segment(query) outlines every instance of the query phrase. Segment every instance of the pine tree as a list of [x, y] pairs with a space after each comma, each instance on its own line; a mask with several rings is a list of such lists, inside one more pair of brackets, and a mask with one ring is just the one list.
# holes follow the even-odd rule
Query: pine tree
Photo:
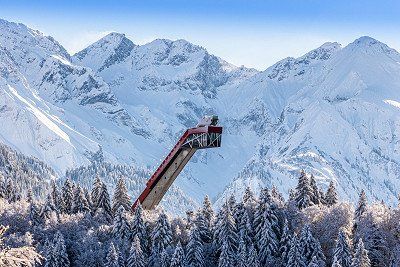
[[106, 185], [103, 183], [101, 183], [101, 185], [98, 191], [95, 202], [96, 204], [96, 213], [101, 213], [108, 219], [106, 220], [110, 220], [111, 216], [111, 210], [110, 199], [108, 191]]
[[27, 192], [26, 196], [28, 203], [32, 203], [33, 201], [33, 193], [31, 188], [29, 188]]
[[248, 254], [247, 249], [246, 243], [243, 238], [243, 237], [241, 234], [239, 241], [238, 251], [237, 256], [236, 266], [239, 267], [247, 267]]
[[238, 225], [238, 229], [239, 235], [243, 240], [246, 246], [251, 245], [249, 244], [253, 243], [254, 234], [253, 229], [248, 212], [245, 210]]
[[331, 206], [335, 205], [338, 201], [338, 197], [337, 192], [335, 185], [333, 181], [331, 181], [326, 194], [325, 197], [325, 199], [326, 205]]
[[358, 242], [357, 244], [355, 254], [352, 263], [351, 267], [370, 267], [371, 265], [367, 250], [364, 248], [364, 244], [361, 238]]
[[283, 206], [285, 201], [284, 197], [282, 195], [279, 191], [277, 187], [274, 185], [271, 190], [271, 194], [272, 198], [274, 201], [274, 202], [278, 204], [278, 206]]
[[251, 244], [248, 251], [248, 256], [246, 264], [247, 267], [257, 267], [261, 266], [258, 258], [257, 251], [254, 246], [255, 245]]
[[112, 230], [112, 233], [115, 238], [122, 240], [127, 240], [130, 234], [130, 227], [126, 216], [124, 207], [120, 205], [120, 207], [115, 214], [114, 219]]
[[73, 213], [83, 213], [90, 212], [90, 209], [89, 204], [85, 196], [85, 194], [82, 188], [78, 185], [75, 187], [74, 196], [72, 210]]
[[18, 197], [18, 195], [16, 187], [12, 179], [8, 179], [7, 183], [6, 184], [5, 191], [5, 195], [6, 199], [10, 202], [14, 202], [17, 201]]
[[113, 197], [112, 204], [112, 211], [113, 215], [118, 210], [120, 206], [123, 206], [127, 212], [130, 208], [131, 204], [129, 194], [128, 196], [128, 191], [126, 187], [125, 180], [121, 177], [118, 181]]
[[369, 229], [369, 230], [365, 237], [365, 246], [368, 251], [368, 255], [370, 260], [371, 266], [382, 266], [387, 265], [385, 262], [388, 253], [387, 252], [387, 244], [385, 240], [383, 231], [378, 227], [376, 223], [373, 223]]
[[284, 267], [288, 262], [288, 256], [291, 244], [291, 235], [290, 233], [287, 219], [285, 219], [284, 222], [283, 230], [282, 231], [282, 235], [279, 244], [279, 252], [281, 259], [281, 266]]
[[118, 250], [115, 247], [113, 243], [111, 243], [107, 254], [104, 266], [107, 267], [124, 267], [122, 266], [121, 265], [120, 258]]
[[226, 243], [227, 247], [229, 253], [234, 254], [237, 250], [237, 243], [238, 239], [237, 236], [237, 232], [236, 225], [232, 213], [229, 203], [225, 203], [225, 204], [221, 211], [221, 218], [219, 223], [215, 232], [217, 240], [213, 240], [221, 242], [216, 244], [218, 246], [214, 246], [216, 251], [220, 251], [221, 250], [220, 246], [224, 243]]
[[6, 184], [3, 176], [0, 173], [0, 198], [2, 198], [6, 199]]
[[37, 206], [34, 202], [31, 202], [30, 205], [29, 212], [29, 216], [30, 222], [33, 227], [39, 226], [41, 223], [40, 211], [39, 210]]
[[60, 267], [69, 267], [70, 263], [66, 249], [63, 234], [62, 236], [61, 232], [57, 231], [54, 238], [53, 242], [53, 246], [50, 252], [50, 260], [46, 262], [46, 267], [51, 267], [55, 266]]
[[294, 235], [291, 241], [291, 245], [288, 256], [288, 262], [286, 266], [295, 267], [306, 267], [305, 261], [302, 254], [300, 250], [300, 241], [298, 240], [296, 235]]
[[56, 211], [57, 211], [53, 201], [52, 195], [51, 197], [50, 193], [47, 197], [46, 201], [42, 208], [41, 215], [41, 217], [45, 219], [49, 219], [56, 215]]
[[210, 237], [211, 232], [209, 228], [208, 227], [208, 223], [205, 218], [203, 213], [202, 210], [198, 210], [200, 211], [196, 212], [194, 222], [194, 227], [196, 227], [199, 233], [201, 239], [203, 243], [207, 243], [211, 241], [211, 235]]
[[300, 247], [300, 251], [304, 258], [304, 262], [307, 266], [311, 261], [313, 257], [316, 257], [318, 261], [321, 265], [324, 264], [326, 259], [322, 251], [319, 241], [313, 237], [311, 230], [309, 225], [305, 225], [303, 229], [302, 230], [301, 235], [299, 241]]
[[321, 266], [317, 258], [317, 257], [314, 256], [311, 261], [308, 265], [307, 267], [321, 267]]
[[270, 209], [271, 201], [272, 198], [268, 189], [267, 188], [263, 188], [260, 193], [259, 200], [254, 217], [253, 225], [255, 238], [258, 240], [260, 239], [261, 232], [260, 232], [263, 225], [264, 224], [265, 216], [264, 216], [267, 209]]
[[[208, 196], [206, 195], [203, 202], [203, 206], [201, 212], [205, 222], [205, 226], [207, 230], [207, 234], [203, 236], [203, 242], [209, 243], [212, 241], [214, 222], [214, 213], [211, 202], [210, 201]], [[207, 237], [209, 238], [204, 238]]]
[[51, 194], [56, 208], [60, 213], [63, 209], [62, 202], [62, 197], [61, 199], [60, 193], [56, 184], [54, 180], [52, 180], [51, 183]]
[[246, 187], [243, 197], [243, 203], [246, 205], [252, 205], [256, 200], [253, 192], [249, 186], [247, 187]]
[[185, 261], [185, 257], [183, 249], [180, 242], [178, 242], [178, 243], [175, 250], [171, 260], [171, 264], [170, 267], [184, 267], [186, 266]]
[[318, 186], [317, 186], [315, 178], [313, 174], [311, 174], [310, 180], [310, 184], [312, 191], [311, 200], [315, 205], [319, 205], [321, 202], [321, 197], [320, 195]]
[[143, 216], [143, 209], [140, 203], [138, 203], [138, 204], [135, 208], [133, 218], [131, 225], [131, 235], [130, 239], [132, 240], [136, 236], [139, 238], [143, 252], [147, 255], [150, 253], [150, 243], [149, 241], [150, 237], [148, 234], [147, 230], [146, 223]]
[[221, 250], [221, 252], [218, 263], [218, 267], [229, 267], [234, 266], [235, 262], [235, 256], [233, 251], [229, 243], [228, 238], [225, 238], [222, 243]]
[[263, 224], [258, 227], [256, 237], [258, 241], [260, 263], [264, 265], [271, 265], [278, 251], [278, 239], [274, 229], [278, 227], [278, 220], [276, 216], [272, 211], [268, 205], [265, 210]]
[[159, 257], [163, 250], [170, 246], [172, 241], [172, 233], [170, 224], [166, 215], [163, 210], [159, 216], [152, 233], [151, 240], [152, 238], [152, 249], [151, 253], [152, 253], [151, 259], [153, 263], [159, 260], [160, 259]]
[[73, 193], [73, 186], [72, 182], [68, 179], [67, 179], [64, 184], [62, 188], [62, 212], [67, 213], [65, 214], [70, 214], [72, 213], [73, 199], [74, 198]]
[[355, 212], [355, 217], [356, 221], [360, 221], [359, 220], [366, 210], [367, 208], [367, 200], [366, 195], [364, 190], [362, 190], [360, 194], [357, 206]]
[[334, 263], [340, 264], [340, 266], [345, 267], [350, 267], [351, 265], [352, 260], [352, 256], [348, 238], [346, 234], [343, 230], [340, 230], [339, 232], [335, 250], [334, 253]]
[[188, 243], [186, 249], [187, 254], [186, 255], [186, 262], [188, 266], [193, 267], [203, 267], [205, 264], [204, 260], [203, 243], [200, 234], [199, 228], [195, 226], [191, 230]]
[[94, 208], [93, 210], [93, 204], [91, 196], [91, 194], [89, 194], [89, 192], [86, 188], [82, 189], [84, 190], [84, 194], [87, 201], [90, 212], [93, 212]]
[[160, 259], [160, 267], [170, 267], [170, 263], [171, 261], [169, 255], [167, 251], [167, 249], [165, 249], [161, 252]]
[[93, 212], [97, 212], [96, 211], [98, 207], [98, 202], [99, 194], [103, 185], [102, 181], [100, 180], [99, 176], [97, 176], [94, 181], [91, 193], [91, 199], [93, 203]]
[[145, 267], [146, 265], [145, 258], [142, 250], [141, 249], [140, 242], [138, 236], [135, 236], [133, 240], [134, 240], [130, 249], [129, 255], [126, 267]]
[[304, 171], [302, 169], [300, 176], [298, 180], [298, 184], [296, 188], [296, 192], [295, 201], [297, 205], [298, 208], [301, 209], [308, 207], [312, 205], [312, 201], [311, 201], [313, 193], [311, 188], [309, 179]]

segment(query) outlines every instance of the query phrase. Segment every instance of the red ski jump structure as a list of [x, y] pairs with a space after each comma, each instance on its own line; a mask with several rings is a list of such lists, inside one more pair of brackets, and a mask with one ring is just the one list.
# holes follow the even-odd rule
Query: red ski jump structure
[[139, 197], [133, 205], [132, 209], [134, 209], [140, 201], [143, 208], [147, 210], [150, 210], [157, 206], [169, 188], [191, 158], [198, 149], [212, 148], [221, 146], [222, 127], [216, 126], [218, 122], [218, 116], [205, 116], [195, 128], [188, 128], [151, 177], [146, 184], [146, 187]]

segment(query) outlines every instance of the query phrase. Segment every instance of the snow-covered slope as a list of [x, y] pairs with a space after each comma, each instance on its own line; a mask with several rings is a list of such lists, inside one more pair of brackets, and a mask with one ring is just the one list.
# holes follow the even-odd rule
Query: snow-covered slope
[[[242, 192], [245, 185], [276, 185], [284, 192], [295, 185], [299, 170], [303, 169], [316, 175], [320, 183], [327, 185], [331, 179], [337, 182], [340, 193], [354, 201], [361, 189], [365, 189], [374, 199], [394, 202], [400, 187], [400, 110], [398, 104], [400, 100], [400, 54], [386, 45], [368, 37], [362, 37], [341, 50], [338, 44], [326, 44], [298, 59], [285, 59], [241, 85], [237, 90], [248, 94], [247, 101], [238, 101], [240, 106], [234, 117], [239, 117], [239, 113], [245, 114], [243, 118], [254, 117], [254, 125], [265, 125], [255, 153], [243, 170], [225, 190], [222, 196]], [[246, 106], [251, 106], [252, 102], [264, 107], [266, 116], [261, 118], [251, 109], [244, 111]]]
[[[152, 152], [158, 145], [151, 135], [144, 122], [139, 123], [121, 104], [106, 82], [91, 69], [71, 63], [71, 58], [64, 48], [53, 39], [23, 25], [0, 20], [0, 118], [2, 125], [0, 129], [0, 142], [11, 146], [24, 154], [37, 157], [52, 166], [61, 177], [67, 169], [89, 164], [92, 158], [101, 148], [107, 161], [117, 163], [135, 164], [139, 166], [145, 165]], [[189, 198], [182, 193], [180, 189], [176, 187], [177, 194], [168, 196], [170, 200], [191, 202]], [[146, 144], [150, 148], [146, 151]]]
[[335, 180], [342, 195], [354, 199], [362, 187], [377, 199], [394, 200], [399, 188], [400, 166], [400, 128], [399, 123], [400, 57], [398, 52], [369, 37], [363, 37], [343, 48], [337, 43], [327, 43], [299, 58], [286, 58], [262, 72], [232, 65], [209, 53], [203, 48], [183, 40], [157, 40], [144, 45], [136, 45], [122, 34], [112, 33], [71, 57], [55, 40], [23, 25], [0, 20], [0, 117], [4, 127], [0, 128], [0, 140], [26, 154], [36, 156], [51, 165], [60, 173], [69, 168], [87, 164], [101, 145], [106, 161], [155, 167], [167, 153], [184, 129], [192, 126], [205, 114], [218, 114], [225, 128], [222, 148], [202, 151], [196, 155], [177, 182], [182, 191], [198, 200], [205, 194], [224, 196], [233, 192], [240, 195], [247, 184], [258, 186], [275, 184], [284, 192], [295, 184], [299, 170], [303, 168], [315, 174], [320, 184], [325, 185], [331, 180]]

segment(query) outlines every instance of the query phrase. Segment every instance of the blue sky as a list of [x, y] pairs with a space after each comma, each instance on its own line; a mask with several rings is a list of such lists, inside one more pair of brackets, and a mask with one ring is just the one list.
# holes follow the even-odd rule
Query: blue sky
[[328, 41], [337, 41], [344, 45], [363, 35], [368, 35], [386, 43], [400, 51], [400, 1], [344, 1], [340, 0], [332, 1], [299, 0], [261, 1], [256, 0], [240, 1], [211, 0], [135, 1], [49, 1], [45, 0], [25, 1], [0, 1], [0, 17], [12, 21], [24, 23], [54, 37], [72, 53], [76, 52], [111, 31], [125, 33], [135, 44], [144, 44], [157, 38], [184, 39], [207, 48], [212, 53], [234, 64], [252, 67], [262, 70], [286, 56], [298, 56]]

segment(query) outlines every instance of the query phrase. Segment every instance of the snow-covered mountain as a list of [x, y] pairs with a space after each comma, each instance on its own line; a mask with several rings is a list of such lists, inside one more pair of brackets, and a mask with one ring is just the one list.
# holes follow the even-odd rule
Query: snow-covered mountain
[[400, 56], [398, 52], [369, 37], [363, 37], [343, 48], [337, 43], [327, 43], [299, 58], [286, 58], [262, 72], [242, 67], [236, 67], [209, 53], [203, 48], [183, 40], [157, 40], [144, 45], [137, 45], [122, 34], [113, 32], [71, 57], [54, 39], [20, 24], [0, 20], [0, 120], [5, 127], [0, 127], [0, 140], [24, 153], [43, 160], [62, 173], [68, 168], [89, 164], [91, 157], [101, 148], [107, 161], [155, 167], [167, 153], [183, 130], [194, 125], [205, 114], [218, 114], [225, 128], [222, 148], [198, 152], [176, 184], [187, 194], [198, 200], [205, 194], [220, 198], [231, 193], [240, 194], [249, 183], [256, 188], [261, 185], [276, 185], [284, 192], [294, 185], [300, 169], [313, 173], [322, 186], [333, 180], [337, 181], [340, 194], [353, 200], [362, 187], [377, 199], [394, 200], [400, 188], [400, 109]]
[[[279, 62], [265, 71], [253, 77], [236, 88], [237, 94], [242, 94], [241, 100], [234, 104], [238, 106], [232, 113], [232, 117], [248, 121], [255, 126], [262, 126], [260, 140], [254, 154], [240, 174], [227, 187], [222, 195], [241, 192], [246, 184], [261, 185], [275, 185], [283, 191], [295, 185], [299, 170], [303, 169], [315, 175], [321, 184], [327, 185], [331, 180], [337, 182], [340, 193], [354, 201], [361, 189], [365, 189], [373, 199], [393, 202], [400, 191], [400, 54], [386, 45], [369, 37], [362, 37], [342, 49], [337, 43], [329, 43], [297, 59], [289, 58]], [[247, 108], [258, 105], [259, 109]], [[261, 111], [267, 116], [259, 116]]]

